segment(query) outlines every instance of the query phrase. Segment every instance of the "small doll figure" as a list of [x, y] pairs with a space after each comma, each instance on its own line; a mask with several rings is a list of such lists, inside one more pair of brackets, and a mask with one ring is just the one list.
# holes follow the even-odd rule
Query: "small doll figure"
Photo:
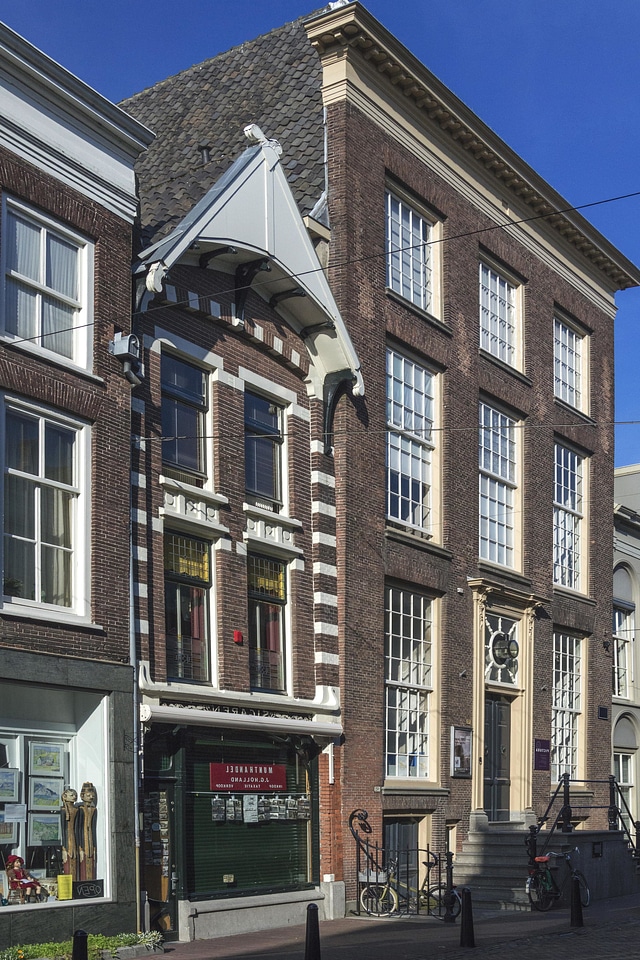
[[29, 873], [24, 867], [24, 862], [22, 858], [16, 855], [11, 855], [7, 858], [6, 865], [6, 871], [8, 883], [11, 890], [19, 890], [21, 893], [21, 899], [35, 895], [37, 899], [42, 899], [43, 894], [40, 882]]

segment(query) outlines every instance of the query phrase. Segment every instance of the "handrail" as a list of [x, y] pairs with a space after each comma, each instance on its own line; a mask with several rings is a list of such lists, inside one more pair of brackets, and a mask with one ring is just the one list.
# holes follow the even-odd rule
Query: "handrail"
[[[613, 831], [620, 830], [625, 836], [634, 856], [640, 856], [640, 821], [633, 821], [631, 812], [619, 785], [613, 775], [605, 779], [579, 780], [571, 780], [569, 774], [563, 774], [543, 815], [537, 819], [536, 825], [531, 825], [529, 835], [525, 840], [531, 863], [535, 857], [537, 849], [537, 836], [548, 821], [559, 794], [562, 792], [562, 805], [549, 831], [545, 836], [542, 853], [546, 851], [556, 830], [560, 826], [561, 833], [570, 833], [574, 830], [570, 791], [570, 784], [609, 784], [609, 805], [578, 805], [578, 809], [585, 810], [607, 809], [608, 830]], [[635, 837], [632, 837], [622, 814], [620, 800], [630, 822], [634, 824]]]

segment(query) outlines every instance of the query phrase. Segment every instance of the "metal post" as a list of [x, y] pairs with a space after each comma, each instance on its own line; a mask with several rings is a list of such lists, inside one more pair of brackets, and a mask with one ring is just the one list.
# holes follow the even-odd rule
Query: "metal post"
[[561, 813], [562, 823], [561, 832], [568, 833], [573, 831], [573, 826], [571, 822], [572, 815], [572, 811], [570, 803], [570, 778], [568, 772], [563, 775], [563, 807]]
[[537, 855], [537, 839], [538, 829], [535, 824], [531, 824], [529, 828], [529, 834], [525, 839], [525, 844], [527, 849], [529, 860], [529, 867], [535, 867], [535, 859]]
[[584, 926], [582, 910], [580, 884], [578, 878], [572, 878], [571, 884], [571, 899], [570, 904], [571, 908], [570, 923], [570, 927], [580, 927]]
[[321, 960], [318, 914], [318, 907], [316, 903], [310, 903], [307, 907], [307, 917], [306, 930], [305, 951], [304, 960]]
[[445, 912], [443, 919], [445, 923], [454, 923], [455, 921], [452, 911], [453, 900], [454, 896], [452, 891], [453, 885], [453, 853], [447, 850], [446, 857], [446, 890], [445, 899]]
[[80, 929], [75, 931], [73, 935], [72, 954], [72, 960], [87, 960], [88, 956], [88, 935], [86, 931]]
[[635, 829], [635, 853], [637, 856], [640, 849], [640, 821], [635, 821], [634, 825]]
[[467, 888], [463, 888], [461, 892], [461, 924], [460, 947], [475, 947], [471, 895], [471, 891]]
[[617, 787], [615, 777], [611, 774], [609, 777], [609, 804], [607, 816], [608, 816], [608, 829], [611, 831], [618, 831], [618, 812], [616, 791]]

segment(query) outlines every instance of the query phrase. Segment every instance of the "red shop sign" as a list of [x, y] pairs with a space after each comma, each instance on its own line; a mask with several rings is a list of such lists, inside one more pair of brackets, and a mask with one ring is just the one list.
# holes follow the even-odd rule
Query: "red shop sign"
[[263, 763], [210, 763], [210, 789], [224, 791], [286, 791], [286, 765]]

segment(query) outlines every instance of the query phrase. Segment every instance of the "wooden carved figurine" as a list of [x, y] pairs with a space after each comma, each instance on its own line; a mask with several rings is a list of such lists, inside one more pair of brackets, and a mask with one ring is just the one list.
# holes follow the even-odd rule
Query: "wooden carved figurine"
[[96, 809], [97, 797], [96, 790], [93, 784], [85, 781], [80, 794], [82, 803], [76, 806], [75, 833], [78, 856], [78, 880], [94, 880], [96, 876]]
[[74, 881], [78, 879], [77, 869], [78, 865], [78, 859], [77, 855], [78, 849], [76, 838], [75, 823], [78, 812], [76, 804], [78, 792], [70, 787], [65, 787], [62, 796], [62, 833], [63, 845], [62, 849], [63, 873], [71, 876]]

